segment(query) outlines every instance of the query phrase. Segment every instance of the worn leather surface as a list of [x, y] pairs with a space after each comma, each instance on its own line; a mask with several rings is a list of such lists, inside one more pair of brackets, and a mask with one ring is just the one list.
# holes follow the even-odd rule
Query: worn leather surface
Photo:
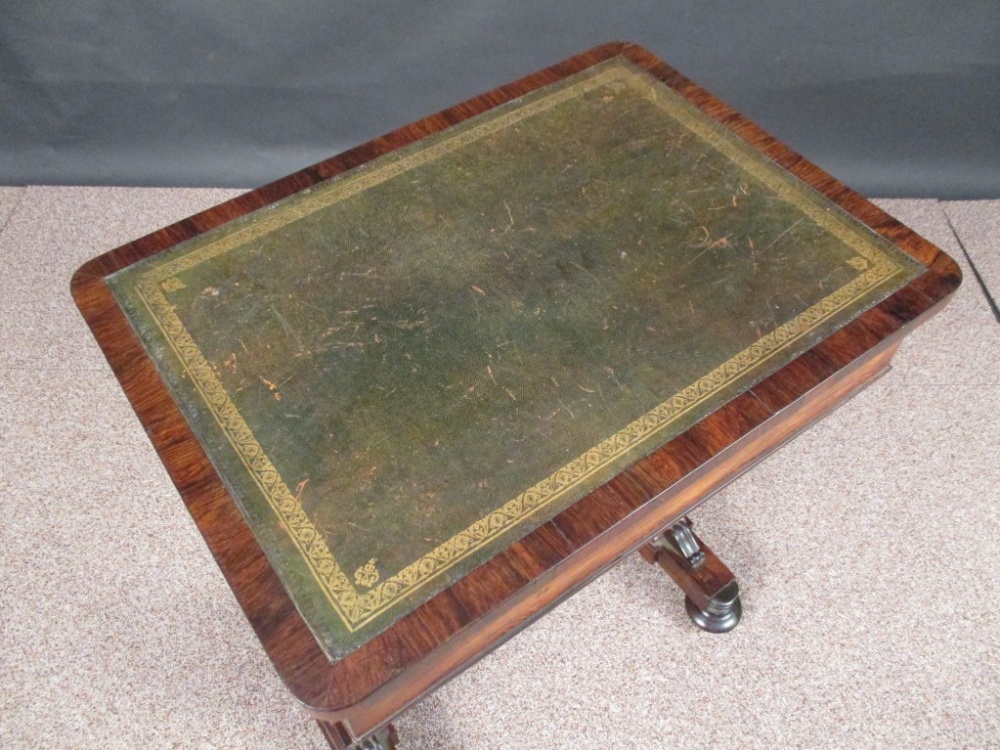
[[346, 654], [459, 577], [913, 278], [922, 267], [705, 118], [659, 83], [621, 61], [612, 61], [399, 151], [122, 271], [110, 280], [113, 290], [307, 622], [331, 659]]

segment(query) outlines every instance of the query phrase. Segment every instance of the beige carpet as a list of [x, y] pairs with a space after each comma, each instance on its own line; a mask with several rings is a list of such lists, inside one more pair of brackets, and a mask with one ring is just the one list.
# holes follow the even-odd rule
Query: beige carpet
[[[694, 515], [700, 532], [738, 574], [744, 591], [745, 621], [727, 637], [704, 634], [688, 625], [678, 592], [663, 575], [634, 556], [398, 720], [402, 748], [482, 749], [651, 747], [688, 748], [1000, 748], [1000, 459], [1000, 328], [977, 281], [969, 273], [951, 307], [907, 340], [891, 374], [713, 499]], [[68, 295], [70, 273], [89, 257], [230, 196], [232, 191], [81, 188], [0, 189], [0, 658], [0, 748], [323, 748], [321, 735], [285, 691], [251, 632]], [[886, 208], [967, 266], [951, 226], [986, 268], [996, 265], [1000, 202], [882, 201]]]

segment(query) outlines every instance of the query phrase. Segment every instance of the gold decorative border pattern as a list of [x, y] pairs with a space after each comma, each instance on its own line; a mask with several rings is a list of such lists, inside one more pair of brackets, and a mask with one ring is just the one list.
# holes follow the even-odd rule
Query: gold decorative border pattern
[[[803, 190], [790, 185], [762, 161], [746, 155], [720, 128], [702, 121], [693, 108], [665, 86], [619, 58], [592, 68], [585, 78], [486, 121], [473, 124], [449, 138], [419, 149], [420, 143], [396, 153], [388, 163], [376, 164], [320, 185], [297, 198], [279, 214], [267, 217], [142, 273], [134, 288], [228, 441], [295, 545], [324, 595], [350, 633], [374, 620], [402, 597], [411, 594], [501, 534], [566, 495], [573, 488], [658, 433], [740, 377], [756, 369], [849, 304], [902, 271], [901, 267], [840, 218], [813, 202]], [[867, 261], [868, 268], [847, 284], [762, 338], [635, 421], [392, 576], [360, 593], [334, 559], [325, 541], [254, 436], [163, 292], [163, 282], [190, 268], [325, 207], [569, 99], [614, 80], [638, 88], [643, 95], [783, 197], [791, 201], [810, 218], [846, 243]]]

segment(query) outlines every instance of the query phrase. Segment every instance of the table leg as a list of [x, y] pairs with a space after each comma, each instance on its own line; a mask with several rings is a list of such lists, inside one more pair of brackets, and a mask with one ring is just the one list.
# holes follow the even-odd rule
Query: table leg
[[685, 607], [692, 622], [706, 632], [723, 633], [732, 630], [740, 621], [742, 610], [738, 585], [731, 571], [694, 533], [690, 519], [684, 518], [655, 536], [638, 551], [648, 563], [657, 563], [686, 594]]
[[333, 750], [396, 750], [398, 740], [398, 736], [394, 725], [388, 724], [365, 737], [358, 739], [353, 739], [343, 725], [317, 720], [321, 730]]

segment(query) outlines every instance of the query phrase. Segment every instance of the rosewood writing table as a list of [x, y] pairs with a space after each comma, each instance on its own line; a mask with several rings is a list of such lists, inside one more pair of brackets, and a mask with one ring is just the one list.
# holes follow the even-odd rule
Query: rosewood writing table
[[694, 533], [685, 515], [699, 502], [884, 372], [904, 335], [942, 306], [961, 281], [957, 266], [947, 256], [636, 45], [608, 44], [475, 98], [107, 253], [79, 269], [71, 291], [265, 649], [288, 687], [316, 718], [333, 748], [388, 748], [396, 743], [390, 719], [632, 551], [661, 566], [682, 589], [694, 624], [723, 633], [741, 619], [739, 591], [731, 573]]

